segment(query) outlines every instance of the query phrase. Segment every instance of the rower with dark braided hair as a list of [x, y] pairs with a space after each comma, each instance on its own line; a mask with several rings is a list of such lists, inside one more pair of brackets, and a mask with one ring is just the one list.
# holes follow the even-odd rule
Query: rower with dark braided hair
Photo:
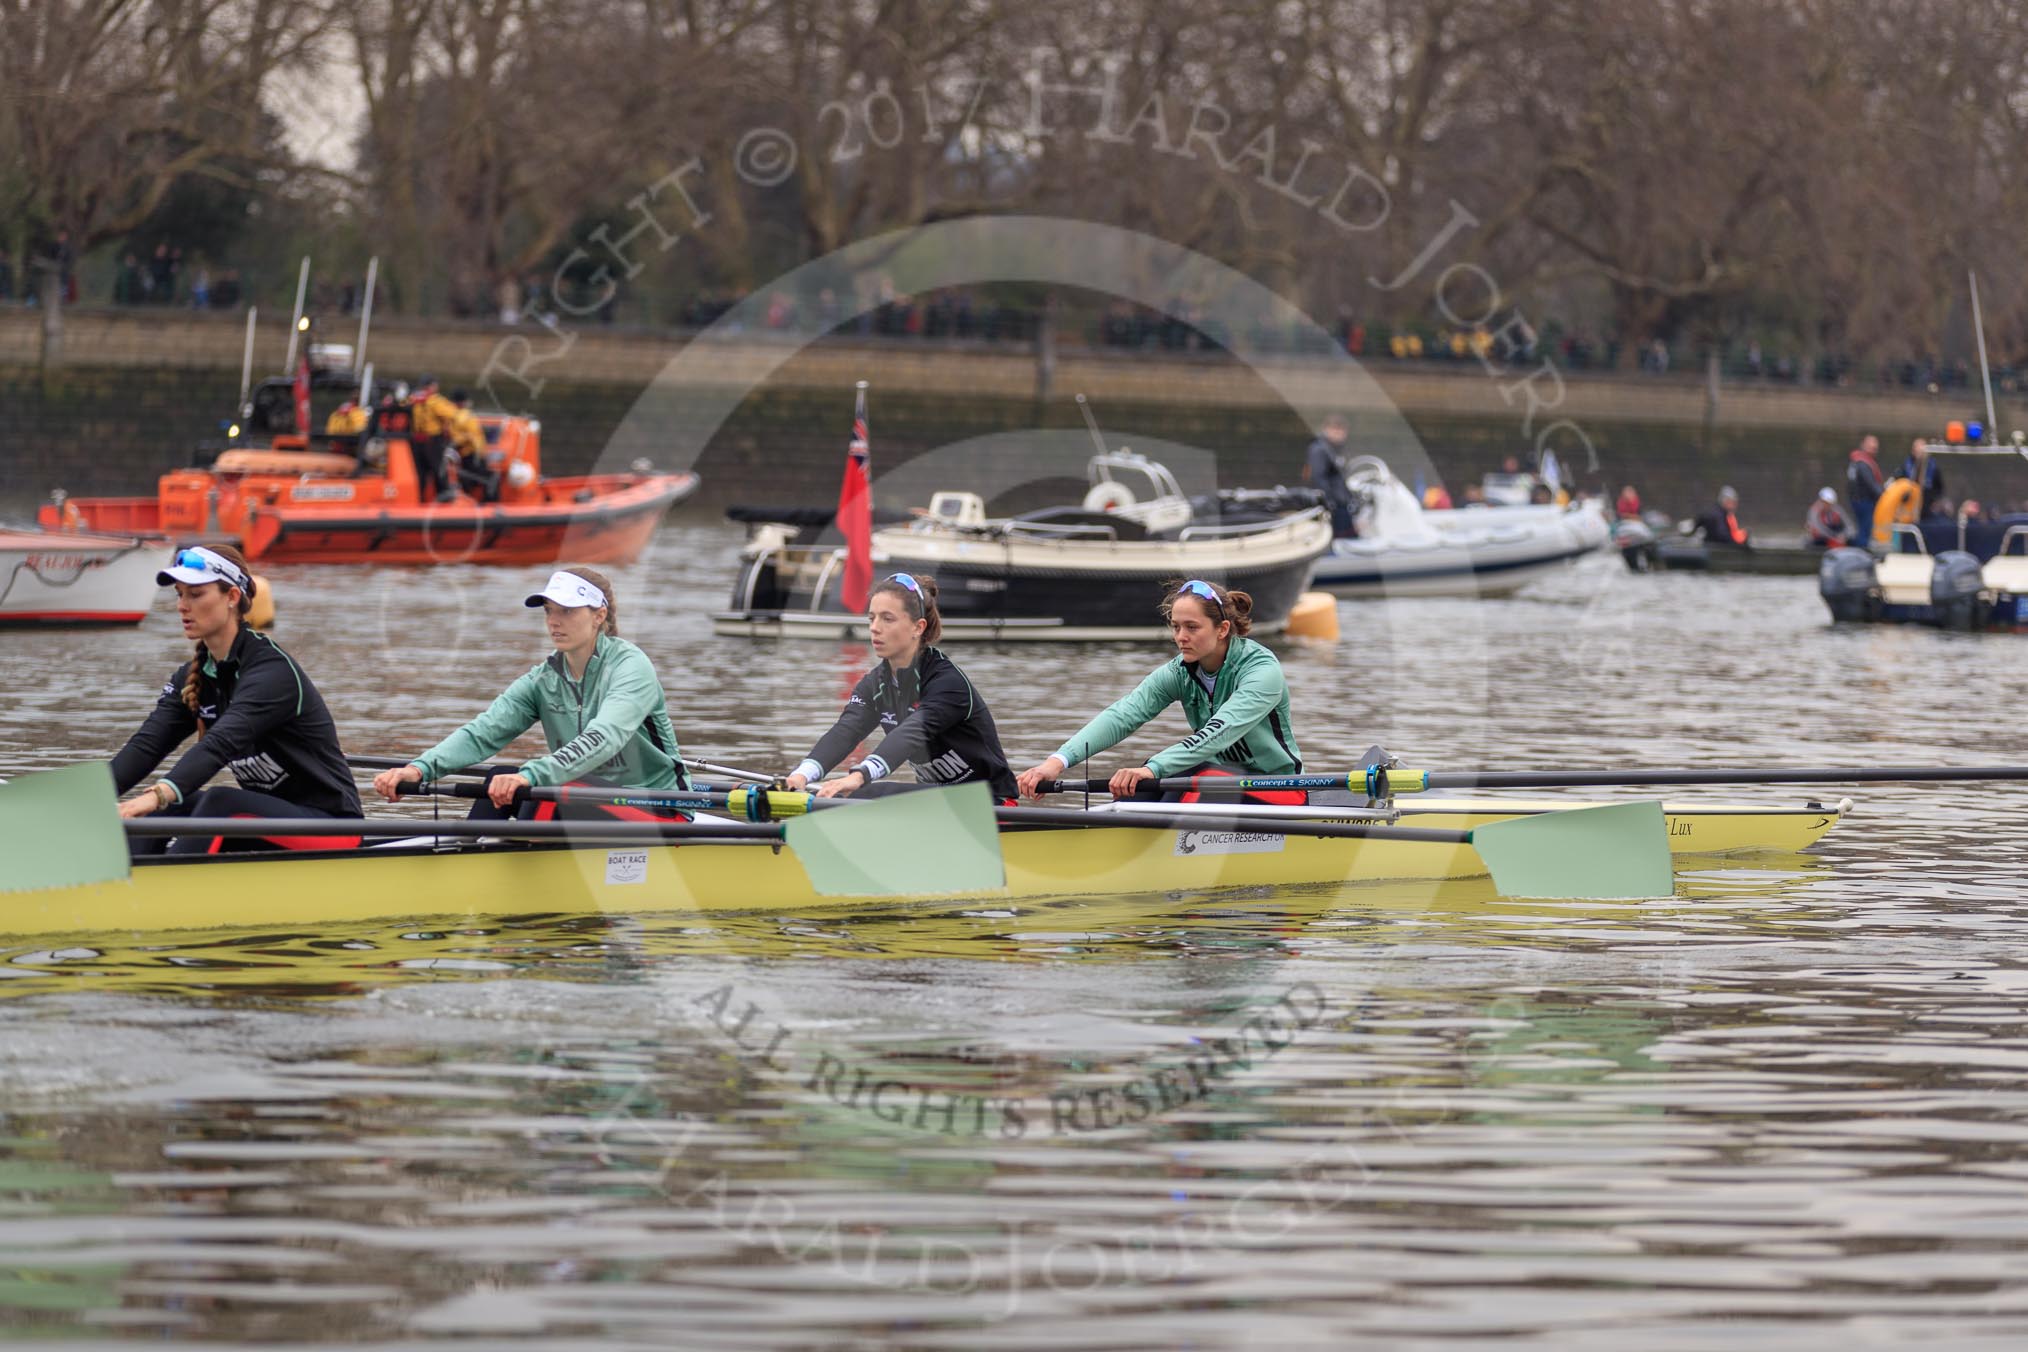
[[[147, 720], [115, 757], [111, 766], [119, 793], [131, 790], [194, 732], [199, 740], [151, 789], [120, 804], [124, 818], [163, 814], [194, 817], [358, 817], [361, 803], [329, 712], [315, 686], [282, 647], [245, 623], [258, 586], [237, 549], [217, 545], [182, 549], [156, 580], [175, 589], [184, 634], [195, 642], [192, 658], [169, 678]], [[135, 853], [198, 853], [269, 848], [345, 848], [358, 844], [355, 838], [233, 838], [183, 836], [132, 840]], [[239, 787], [204, 787], [222, 768], [231, 771]]]

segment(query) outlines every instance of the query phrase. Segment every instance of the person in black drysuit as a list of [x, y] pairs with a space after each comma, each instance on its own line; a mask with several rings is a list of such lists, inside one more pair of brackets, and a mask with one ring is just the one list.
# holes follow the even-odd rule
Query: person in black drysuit
[[1330, 513], [1335, 538], [1353, 538], [1357, 533], [1355, 514], [1356, 503], [1339, 460], [1347, 435], [1347, 424], [1342, 416], [1331, 414], [1324, 420], [1318, 437], [1311, 442], [1306, 451], [1303, 480], [1323, 494], [1324, 504]]
[[[874, 585], [869, 594], [869, 628], [873, 647], [882, 660], [859, 680], [838, 720], [787, 778], [788, 788], [800, 792], [848, 756], [876, 727], [886, 734], [879, 746], [842, 778], [822, 783], [815, 791], [821, 796], [871, 796], [918, 787], [941, 787], [981, 780], [1003, 806], [1016, 803], [1016, 785], [988, 708], [961, 669], [932, 644], [942, 631], [934, 581], [898, 573]], [[915, 766], [916, 784], [896, 783], [886, 778], [905, 761]]]
[[[197, 641], [194, 655], [169, 678], [147, 719], [112, 760], [117, 792], [130, 791], [195, 731], [199, 740], [147, 791], [121, 802], [122, 818], [161, 815], [196, 817], [359, 818], [361, 803], [329, 712], [317, 689], [284, 650], [244, 622], [257, 586], [238, 550], [216, 546], [183, 549], [157, 583], [176, 586], [185, 635]], [[135, 855], [205, 853], [268, 848], [345, 849], [359, 844], [357, 837], [177, 837], [131, 837], [130, 849]], [[222, 768], [231, 771], [239, 787], [204, 787]]]

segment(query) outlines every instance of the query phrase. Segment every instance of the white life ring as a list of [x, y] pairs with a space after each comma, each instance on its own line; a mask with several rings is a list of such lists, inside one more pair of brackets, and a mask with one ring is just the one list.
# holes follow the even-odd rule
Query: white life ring
[[1117, 512], [1136, 505], [1134, 495], [1126, 486], [1111, 480], [1106, 480], [1091, 487], [1083, 499], [1082, 506], [1085, 511], [1111, 513]]

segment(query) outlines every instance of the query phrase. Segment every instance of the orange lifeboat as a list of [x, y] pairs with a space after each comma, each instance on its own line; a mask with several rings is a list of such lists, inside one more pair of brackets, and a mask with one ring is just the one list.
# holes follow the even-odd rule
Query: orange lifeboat
[[225, 450], [211, 464], [165, 474], [153, 498], [66, 498], [40, 509], [40, 521], [47, 529], [234, 540], [250, 560], [266, 563], [475, 563], [526, 566], [569, 560], [623, 565], [638, 556], [670, 508], [696, 491], [696, 474], [629, 473], [542, 478], [540, 422], [522, 415], [481, 415], [486, 465], [499, 485], [497, 502], [463, 496], [435, 502], [418, 478], [407, 438], [400, 434], [366, 441], [360, 456], [315, 449], [301, 434], [277, 434], [268, 446]]

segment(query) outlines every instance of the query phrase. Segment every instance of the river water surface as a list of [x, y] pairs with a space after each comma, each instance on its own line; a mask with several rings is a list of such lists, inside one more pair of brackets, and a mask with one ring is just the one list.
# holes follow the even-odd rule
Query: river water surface
[[[1429, 896], [1378, 888], [1075, 899], [1039, 906], [629, 918], [530, 895], [511, 919], [463, 916], [458, 898], [419, 899], [415, 920], [322, 926], [293, 919], [285, 896], [261, 932], [57, 936], [0, 950], [0, 1332], [14, 1339], [569, 1347], [1419, 1347], [1499, 1340], [1554, 1348], [2028, 1343], [2028, 923], [2019, 787], [1877, 786], [1812, 854], [1697, 863], [1667, 903], [1503, 902], [1481, 884]], [[1281, 644], [1308, 764], [1342, 768], [1375, 741], [1429, 767], [2028, 761], [2020, 638], [1830, 629], [1809, 578], [1636, 577], [1598, 557], [1509, 601], [1347, 604], [1334, 648]], [[454, 726], [542, 653], [540, 620], [518, 604], [539, 573], [278, 570], [279, 636], [322, 688], [353, 751], [415, 751]], [[686, 751], [767, 770], [795, 762], [870, 657], [862, 648], [712, 638], [705, 617], [728, 590], [738, 535], [704, 520], [672, 522], [643, 562], [616, 575], [623, 629], [657, 660]], [[111, 753], [184, 653], [171, 610], [161, 605], [137, 632], [0, 638], [0, 774]], [[1012, 756], [1027, 765], [1164, 656], [1159, 636], [1145, 646], [951, 648], [992, 704]], [[1744, 789], [1719, 798], [1800, 804], [1812, 790]]]

